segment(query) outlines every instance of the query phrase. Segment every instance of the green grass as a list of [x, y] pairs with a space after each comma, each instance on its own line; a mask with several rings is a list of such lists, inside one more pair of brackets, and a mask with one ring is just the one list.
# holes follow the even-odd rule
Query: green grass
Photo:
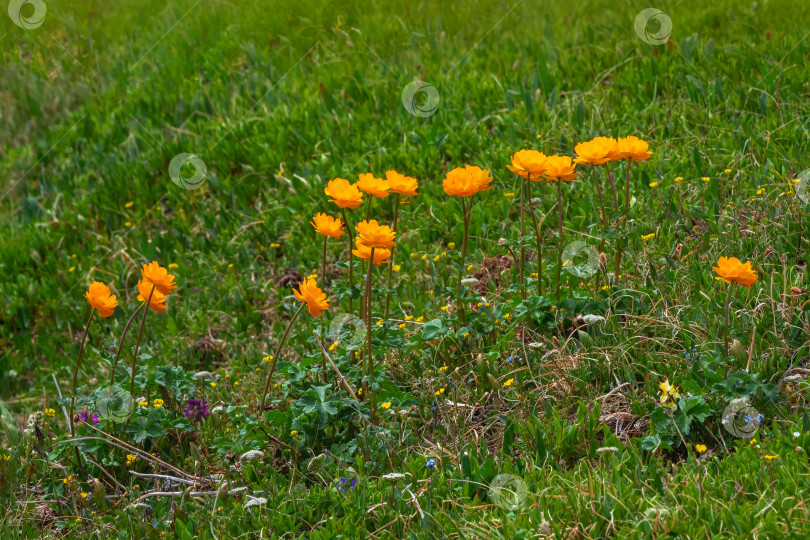
[[[26, 31], [0, 16], [0, 271], [0, 393], [4, 409], [0, 487], [10, 511], [3, 537], [26, 537], [46, 530], [97, 537], [233, 537], [262, 530], [265, 537], [510, 537], [805, 536], [810, 422], [805, 413], [808, 342], [807, 205], [797, 178], [810, 167], [807, 2], [660, 2], [673, 23], [671, 41], [653, 48], [635, 34], [632, 21], [647, 4], [635, 2], [224, 2], [92, 2], [49, 1], [43, 26]], [[314, 331], [331, 343], [330, 325], [348, 310], [345, 242], [328, 242], [331, 307], [323, 320], [301, 315], [280, 357], [269, 411], [257, 414], [267, 363], [298, 304], [280, 281], [289, 272], [320, 274], [322, 242], [308, 222], [317, 211], [338, 215], [322, 192], [329, 179], [391, 169], [419, 179], [419, 195], [400, 207], [391, 316], [374, 330], [379, 399], [393, 404], [378, 426], [370, 425], [368, 402], [346, 392], [322, 357]], [[563, 300], [555, 299], [557, 190], [541, 183], [530, 186], [544, 220], [544, 293], [522, 301], [515, 265], [491, 276], [487, 295], [463, 323], [454, 305], [463, 229], [460, 204], [440, 188], [448, 170], [468, 163], [492, 170], [495, 189], [475, 197], [467, 262], [479, 273], [485, 260], [520, 251], [518, 179], [506, 169], [511, 154], [525, 147], [572, 156], [574, 145], [596, 135], [632, 135], [648, 140], [654, 157], [632, 169], [630, 227], [603, 230], [590, 170], [564, 188], [565, 243], [581, 240], [598, 249], [604, 237], [607, 269], [581, 281], [564, 272]], [[147, 315], [138, 363], [135, 397], [164, 400], [164, 407], [137, 407], [130, 424], [100, 428], [190, 474], [223, 474], [230, 489], [244, 485], [267, 505], [245, 509], [245, 495], [148, 497], [144, 507], [124, 508], [157, 486], [128, 472], [178, 474], [140, 459], [127, 467], [126, 452], [103, 441], [71, 442], [55, 383], [67, 398], [89, 308], [82, 295], [93, 279], [108, 283], [121, 304], [112, 318], [93, 321], [79, 374], [78, 404], [96, 411], [122, 329], [136, 307], [140, 265], [153, 259], [173, 269], [178, 285], [165, 313]], [[723, 352], [726, 288], [711, 272], [719, 255], [751, 260], [761, 277], [751, 289], [734, 288], [730, 336], [741, 343], [728, 358]], [[727, 403], [742, 396], [765, 417], [753, 445], [722, 428]], [[184, 190], [169, 179], [168, 164], [181, 152], [202, 158], [209, 173], [202, 189]], [[434, 86], [440, 98], [435, 115], [415, 117], [402, 105], [402, 90], [416, 78]], [[350, 350], [363, 348], [345, 326], [331, 357], [354, 389], [363, 375]], [[499, 503], [489, 487], [498, 474], [514, 474], [528, 491], [518, 508]], [[223, 408], [199, 425], [183, 419], [183, 405], [199, 393]], [[664, 378], [681, 387], [682, 407], [671, 416], [657, 403]], [[137, 331], [129, 332], [115, 378], [126, 389]], [[22, 434], [32, 413], [55, 408], [41, 437]], [[386, 270], [375, 274], [374, 321], [383, 317]], [[391, 198], [372, 201], [372, 217], [387, 222], [394, 218]], [[613, 274], [613, 250], [622, 237], [628, 242], [620, 281]], [[266, 452], [258, 463], [237, 468], [238, 456], [254, 448]], [[527, 274], [536, 270], [534, 239], [526, 237]], [[583, 326], [578, 316], [605, 316], [605, 325]], [[344, 494], [337, 478], [359, 481]], [[218, 490], [219, 478], [198, 491]]]

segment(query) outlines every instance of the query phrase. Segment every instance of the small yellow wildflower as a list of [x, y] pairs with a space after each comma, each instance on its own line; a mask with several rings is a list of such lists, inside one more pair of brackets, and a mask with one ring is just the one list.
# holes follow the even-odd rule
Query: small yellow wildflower
[[279, 248], [280, 246], [280, 244], [278, 243], [271, 243], [270, 246], [272, 248]]
[[701, 176], [701, 180], [704, 182], [708, 182], [712, 179], [709, 177], [704, 177], [706, 176], [702, 177]]
[[469, 332], [466, 332], [463, 336], [464, 338], [468, 338], [470, 336]]
[[406, 324], [404, 322], [400, 324], [399, 323], [398, 327], [403, 330], [406, 328]]
[[387, 410], [391, 407], [392, 403], [390, 402], [385, 402], [380, 405], [382, 409]]
[[49, 416], [50, 417], [54, 417], [55, 415], [55, 411], [53, 408], [49, 408], [45, 410], [45, 414]]
[[676, 177], [674, 180], [675, 183], [679, 183], [683, 181], [683, 177]]
[[139, 406], [144, 407], [148, 407], [148, 401], [139, 401], [138, 404]]
[[696, 451], [700, 454], [701, 454], [707, 451], [707, 446], [702, 444], [697, 444], [695, 447]]
[[658, 182], [654, 181], [655, 182], [650, 182], [649, 185], [650, 188], [654, 188], [658, 186]]
[[456, 246], [455, 242], [449, 242], [447, 248], [453, 250]]
[[377, 326], [382, 326], [383, 322], [382, 318], [380, 321], [379, 319], [376, 323]]
[[728, 168], [723, 171], [727, 174], [728, 174], [732, 173], [732, 169]]
[[176, 263], [169, 263], [168, 265], [168, 269], [175, 269], [179, 268], [179, 265]]
[[363, 391], [362, 387], [361, 389], [360, 387], [357, 392], [358, 395], [362, 395]]
[[505, 319], [507, 319], [511, 318], [511, 314], [510, 313], [506, 313], [504, 316]]
[[407, 315], [404, 319], [406, 321], [410, 321], [414, 319], [413, 315]]
[[216, 386], [216, 382], [211, 381], [209, 384], [211, 387], [211, 388], [215, 388]]
[[441, 388], [433, 394], [437, 395], [441, 395], [445, 393], [445, 388]]
[[71, 273], [74, 272], [76, 267], [75, 266], [71, 266], [68, 271]]
[[514, 378], [511, 378], [509, 379], [502, 384], [507, 387], [511, 386], [514, 382]]
[[133, 465], [137, 459], [137, 456], [133, 454], [127, 454], [126, 459], [126, 465], [129, 466]]
[[131, 227], [131, 225], [132, 225], [130, 221], [127, 221], [124, 223], [125, 227]]
[[471, 264], [467, 266], [466, 271], [469, 272], [473, 272], [475, 270], [475, 266]]
[[776, 455], [765, 455], [764, 458], [770, 461], [777, 459], [780, 456]]
[[414, 252], [413, 252], [411, 253], [410, 254], [410, 258], [413, 259], [417, 258], [418, 254]]
[[441, 372], [445, 372], [448, 368], [449, 367], [445, 365], [445, 366], [440, 367], [439, 370]]
[[82, 499], [86, 499], [88, 495], [89, 494], [85, 492], [81, 492], [80, 495]]
[[329, 351], [333, 351], [338, 348], [339, 344], [339, 341], [334, 341], [329, 347]]
[[125, 204], [125, 208], [130, 208], [135, 205], [133, 201], [130, 201]]
[[513, 192], [506, 192], [508, 193], [504, 193], [504, 197], [507, 198], [511, 198], [515, 196], [515, 193]]
[[449, 310], [450, 306], [449, 305], [445, 305], [441, 307], [441, 310], [447, 312]]
[[274, 357], [272, 355], [268, 355], [262, 358], [262, 362], [268, 363], [268, 362], [272, 361]]
[[433, 259], [434, 262], [438, 262], [440, 259], [440, 255], [436, 255]]
[[290, 434], [292, 437], [296, 437], [298, 434], [297, 430], [292, 430], [290, 433]]
[[238, 386], [240, 384], [239, 381], [234, 381], [234, 386]]
[[601, 290], [606, 291], [607, 291], [612, 288], [611, 287], [610, 285], [605, 285], [601, 287]]
[[643, 235], [642, 234], [641, 239], [645, 242], [647, 242], [655, 237], [655, 233], [649, 233], [651, 234]]
[[162, 399], [158, 398], [153, 400], [153, 406], [157, 408], [161, 408], [163, 406], [164, 402]]
[[537, 272], [531, 273], [531, 278], [537, 279], [539, 277]]
[[756, 438], [752, 438], [749, 442], [750, 445], [755, 445], [757, 443], [757, 439]]
[[423, 254], [421, 257], [422, 260], [427, 260], [427, 254]]
[[424, 316], [421, 316], [416, 319], [416, 322], [420, 323], [424, 321]]
[[401, 268], [401, 265], [397, 264], [392, 267], [392, 270], [395, 272], [400, 272]]

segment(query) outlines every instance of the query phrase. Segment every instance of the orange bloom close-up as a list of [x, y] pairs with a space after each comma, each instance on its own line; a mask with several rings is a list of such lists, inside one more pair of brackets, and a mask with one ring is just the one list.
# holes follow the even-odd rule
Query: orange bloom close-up
[[448, 172], [442, 186], [446, 194], [451, 196], [466, 197], [472, 196], [479, 192], [488, 190], [494, 187], [489, 183], [493, 180], [489, 171], [475, 166], [468, 165], [463, 168], [459, 167]]
[[387, 225], [381, 225], [374, 219], [369, 221], [363, 221], [357, 224], [355, 228], [358, 233], [358, 243], [370, 248], [389, 248], [397, 246], [394, 240], [396, 232], [391, 230]]
[[[377, 265], [390, 263], [391, 250], [384, 248], [374, 248], [374, 257], [373, 264]], [[360, 238], [355, 238], [356, 249], [351, 252], [357, 257], [364, 260], [369, 260], [371, 257], [371, 248], [364, 245], [360, 242]]]
[[618, 152], [622, 159], [627, 159], [636, 162], [641, 162], [648, 159], [653, 155], [648, 150], [650, 144], [634, 136], [629, 136], [618, 139]]
[[329, 181], [323, 192], [330, 197], [330, 201], [342, 208], [346, 208], [353, 209], [359, 207], [362, 203], [362, 194], [356, 185], [352, 184], [347, 179], [337, 178]]
[[176, 287], [174, 282], [175, 276], [168, 273], [167, 269], [159, 265], [155, 260], [150, 263], [144, 264], [141, 270], [142, 279], [145, 283], [154, 284], [157, 291], [164, 295], [171, 294]]
[[517, 152], [511, 157], [511, 165], [506, 166], [510, 171], [524, 178], [529, 178], [533, 181], [542, 181], [546, 171], [545, 164], [547, 157], [544, 153], [534, 150], [528, 150], [524, 149]]
[[318, 213], [310, 223], [318, 233], [324, 236], [334, 238], [340, 238], [345, 232], [343, 229], [343, 224], [341, 220], [332, 217], [324, 213]]
[[390, 192], [402, 195], [415, 196], [417, 195], [418, 181], [414, 178], [406, 176], [394, 170], [390, 170], [386, 172], [386, 179], [389, 186]]
[[356, 185], [358, 189], [376, 198], [384, 198], [389, 196], [389, 186], [386, 180], [374, 177], [374, 175], [370, 173], [363, 173], [359, 175], [359, 179]]
[[318, 287], [316, 279], [309, 279], [299, 283], [298, 290], [293, 289], [294, 294], [297, 299], [307, 304], [308, 311], [313, 317], [318, 317], [322, 316], [323, 312], [329, 309], [329, 300], [324, 292]]
[[734, 283], [750, 288], [757, 280], [758, 276], [752, 268], [751, 262], [742, 263], [737, 257], [720, 257], [717, 264], [713, 269], [720, 277], [715, 277], [716, 280], [724, 281], [729, 284]]
[[[149, 308], [158, 313], [160, 313], [168, 308], [165, 303], [167, 297], [155, 287], [154, 292], [152, 289], [153, 284], [145, 281], [139, 281], [137, 286], [139, 294], [137, 298], [139, 301], [143, 302], [149, 299]], [[151, 293], [151, 300], [150, 297], [150, 291]]]
[[110, 317], [113, 313], [114, 308], [118, 306], [118, 302], [115, 295], [112, 295], [108, 286], [101, 282], [93, 281], [89, 286], [85, 296], [92, 308], [96, 309], [102, 318]]
[[578, 143], [575, 147], [575, 151], [577, 155], [574, 160], [576, 164], [597, 165], [601, 165], [605, 163], [619, 158], [617, 151], [617, 143], [615, 139], [604, 137], [596, 137], [590, 141]]
[[560, 181], [569, 182], [578, 177], [578, 173], [575, 172], [575, 164], [573, 164], [570, 156], [548, 156], [546, 160], [546, 175], [549, 181]]

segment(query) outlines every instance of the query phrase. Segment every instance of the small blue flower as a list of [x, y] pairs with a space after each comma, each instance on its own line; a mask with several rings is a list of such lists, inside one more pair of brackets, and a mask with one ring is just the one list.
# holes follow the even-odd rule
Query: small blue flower
[[436, 460], [432, 458], [430, 458], [427, 462], [427, 467], [432, 468], [436, 466]]
[[520, 358], [519, 356], [515, 355], [511, 356], [510, 356], [505, 359], [505, 362], [510, 363], [516, 360], [519, 360]]
[[751, 422], [752, 418], [748, 415], [747, 414], [744, 418], [744, 420], [746, 424]]

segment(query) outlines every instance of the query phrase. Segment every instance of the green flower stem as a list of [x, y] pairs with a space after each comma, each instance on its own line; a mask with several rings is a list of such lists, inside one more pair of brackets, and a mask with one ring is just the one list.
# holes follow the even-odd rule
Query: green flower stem
[[520, 186], [520, 235], [521, 239], [519, 273], [521, 295], [524, 301], [526, 297], [525, 286], [524, 270], [525, 256], [525, 248], [523, 240], [525, 233], [524, 205], [525, 201], [526, 180], [521, 177]]
[[465, 267], [467, 247], [469, 225], [474, 195], [470, 197], [469, 204], [465, 206], [464, 197], [461, 198], [461, 202], [464, 219], [464, 232], [462, 244], [461, 264], [459, 272], [457, 287], [458, 305], [458, 310], [461, 316], [462, 322], [466, 322], [466, 318], [464, 302], [461, 299], [461, 283]]
[[347, 219], [345, 209], [341, 207], [341, 211], [345, 227], [348, 234], [347, 239], [348, 239], [349, 283], [349, 315], [353, 314], [353, 302], [352, 298], [353, 288], [353, 256], [352, 252], [353, 240], [353, 235], [351, 231], [351, 228]]
[[302, 310], [306, 305], [306, 303], [302, 303], [288, 324], [284, 334], [276, 350], [267, 378], [263, 391], [261, 403], [258, 411], [261, 415], [264, 408], [269, 387], [281, 350], [289, 335], [292, 327]]
[[144, 305], [144, 312], [141, 320], [138, 337], [136, 343], [131, 366], [130, 395], [134, 397], [135, 393], [134, 389], [135, 383], [135, 373], [137, 358], [139, 347], [142, 337], [146, 316], [149, 310], [148, 307], [155, 289], [155, 285], [153, 284], [148, 297]]
[[[388, 266], [387, 287], [388, 291], [391, 290], [393, 266], [394, 266], [394, 262], [395, 246], [389, 249], [391, 253], [390, 262]], [[395, 196], [394, 205], [394, 217], [392, 230], [396, 233], [397, 229], [398, 218], [400, 198], [400, 194], [398, 192]], [[388, 319], [390, 304], [390, 292], [386, 292], [386, 302], [384, 319]]]
[[535, 215], [534, 208], [531, 198], [531, 185], [529, 181], [527, 189], [529, 197], [529, 209], [531, 218], [534, 226], [536, 239], [537, 253], [537, 263], [538, 285], [537, 294], [542, 296], [542, 248], [541, 225], [537, 220]]
[[75, 405], [76, 392], [77, 378], [83, 351], [89, 331], [90, 324], [95, 314], [96, 310], [97, 309], [93, 308], [86, 324], [77, 358], [76, 364], [74, 369], [72, 385], [72, 396], [69, 417], [71, 436], [75, 436], [75, 431], [73, 418]]
[[556, 181], [557, 185], [558, 203], [558, 254], [556, 276], [556, 298], [558, 303], [560, 299], [560, 292], [561, 270], [562, 262], [563, 240], [563, 213], [562, 202], [561, 179], [557, 178]]
[[110, 392], [112, 389], [114, 382], [115, 369], [117, 365], [123, 346], [125, 338], [132, 323], [135, 317], [143, 307], [145, 304], [141, 304], [133, 313], [128, 320], [123, 331], [116, 354], [116, 355], [111, 368], [110, 381]]
[[728, 291], [726, 299], [725, 312], [725, 341], [724, 346], [725, 358], [727, 358], [729, 354], [729, 345], [730, 323], [730, 305], [733, 288], [733, 284], [729, 284]]
[[366, 377], [366, 368], [363, 369], [364, 373], [363, 391], [364, 397], [370, 398], [370, 408], [373, 422], [375, 421], [376, 409], [376, 397], [372, 391], [369, 391], [368, 378], [374, 379], [374, 363], [372, 345], [372, 334], [371, 309], [372, 305], [371, 298], [371, 284], [374, 253], [376, 248], [372, 247], [370, 255], [369, 264], [365, 287], [366, 317], [368, 348], [368, 377]]

